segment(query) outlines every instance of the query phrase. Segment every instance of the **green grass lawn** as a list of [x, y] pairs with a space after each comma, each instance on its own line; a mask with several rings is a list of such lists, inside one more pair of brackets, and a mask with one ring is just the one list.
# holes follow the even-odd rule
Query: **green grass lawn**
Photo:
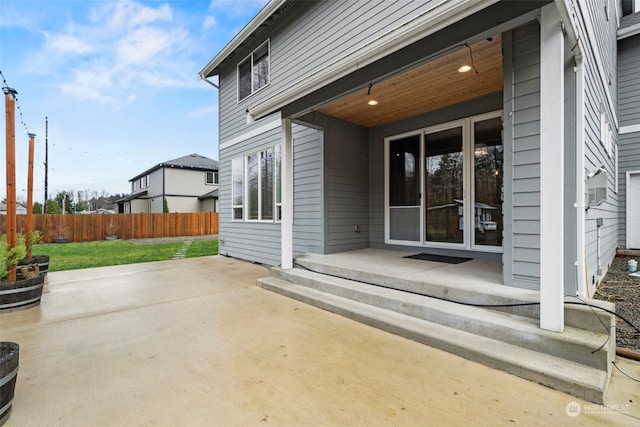
[[[50, 255], [49, 272], [96, 267], [159, 261], [172, 259], [175, 253], [183, 247], [183, 242], [158, 243], [146, 244], [135, 244], [122, 240], [102, 241], [60, 244], [47, 244], [35, 245], [32, 251], [34, 255]], [[186, 254], [186, 258], [214, 255], [218, 254], [218, 240], [197, 240], [192, 242]]]

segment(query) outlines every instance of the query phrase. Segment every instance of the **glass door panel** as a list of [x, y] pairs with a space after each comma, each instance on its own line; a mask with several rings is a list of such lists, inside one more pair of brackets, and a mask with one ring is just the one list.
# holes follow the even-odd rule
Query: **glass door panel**
[[415, 135], [389, 142], [389, 238], [393, 240], [420, 241], [420, 164], [420, 135]]
[[474, 198], [475, 202], [474, 217], [474, 245], [502, 246], [503, 228], [502, 193], [503, 187], [503, 155], [502, 132], [502, 122], [500, 117], [475, 122], [473, 127], [474, 137]]
[[426, 242], [464, 243], [464, 237], [463, 166], [463, 127], [459, 126], [441, 131], [425, 134], [425, 172], [426, 214]]

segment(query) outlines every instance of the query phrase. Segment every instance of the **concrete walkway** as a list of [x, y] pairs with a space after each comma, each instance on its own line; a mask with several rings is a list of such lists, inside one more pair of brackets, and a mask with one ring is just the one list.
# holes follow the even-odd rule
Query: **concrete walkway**
[[[533, 383], [378, 330], [256, 287], [255, 280], [268, 274], [264, 267], [223, 257], [206, 257], [152, 263], [51, 273], [40, 307], [0, 315], [0, 339], [18, 342], [21, 346], [20, 368], [13, 411], [5, 426], [155, 426], [274, 425], [285, 426], [464, 425], [638, 425], [640, 421], [640, 387], [615, 370], [607, 407], [592, 404]], [[640, 378], [640, 364], [617, 358], [617, 366], [633, 377]]]

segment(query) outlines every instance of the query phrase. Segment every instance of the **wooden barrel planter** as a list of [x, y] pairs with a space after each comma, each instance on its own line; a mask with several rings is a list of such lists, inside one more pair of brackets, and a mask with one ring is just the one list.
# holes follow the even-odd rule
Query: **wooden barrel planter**
[[40, 275], [44, 275], [48, 272], [50, 256], [48, 255], [37, 255], [30, 258], [26, 258], [19, 261], [17, 265], [18, 273], [20, 275], [20, 267], [36, 264], [38, 265]]
[[19, 344], [11, 342], [0, 342], [0, 426], [2, 426], [10, 416], [19, 365]]
[[45, 275], [37, 275], [36, 277], [16, 280], [17, 281], [0, 281], [0, 311], [28, 308], [40, 303], [42, 293], [45, 279]]

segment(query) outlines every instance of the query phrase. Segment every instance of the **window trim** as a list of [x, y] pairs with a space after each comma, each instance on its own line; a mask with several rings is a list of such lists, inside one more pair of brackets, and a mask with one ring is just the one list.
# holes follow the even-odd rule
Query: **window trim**
[[[218, 172], [216, 171], [205, 171], [205, 185], [218, 185]], [[208, 180], [209, 174], [211, 174], [211, 182]]]
[[[270, 85], [271, 79], [271, 56], [270, 37], [258, 46], [249, 54], [236, 64], [236, 86], [237, 104], [249, 98]], [[267, 66], [268, 70], [267, 77], [267, 83], [257, 89], [254, 89], [254, 54], [266, 45], [267, 47]], [[241, 98], [240, 93], [240, 66], [244, 64], [248, 59], [251, 63], [250, 72], [250, 93]]]
[[[245, 203], [245, 177], [246, 163], [245, 156], [240, 156], [232, 159], [231, 172], [231, 203], [232, 207], [231, 212], [231, 218], [232, 222], [245, 222], [245, 211], [244, 207]], [[236, 162], [240, 162], [242, 169], [240, 176], [241, 180], [241, 204], [234, 204], [235, 196], [234, 190], [235, 184], [235, 178], [234, 167]], [[236, 209], [240, 209], [241, 214], [241, 218], [236, 218], [235, 215]]]
[[[278, 179], [281, 175], [281, 171], [279, 171], [277, 165], [279, 156], [281, 156], [281, 144], [269, 145], [258, 150], [246, 153], [232, 159], [232, 186], [231, 193], [232, 201], [231, 218], [233, 222], [268, 223], [281, 223], [281, 208], [282, 202], [278, 200]], [[272, 206], [272, 218], [268, 219], [263, 219], [262, 204], [263, 197], [262, 180], [262, 154], [269, 150], [272, 150], [273, 162], [273, 173]], [[249, 218], [248, 210], [249, 192], [249, 177], [248, 158], [255, 155], [257, 158], [257, 176], [258, 182], [257, 186], [258, 196], [256, 201], [258, 209], [258, 219], [253, 219]], [[233, 204], [235, 197], [233, 171], [235, 162], [241, 162], [243, 170], [241, 175], [242, 181], [242, 205], [237, 205]], [[235, 218], [235, 209], [242, 208], [242, 218]]]

